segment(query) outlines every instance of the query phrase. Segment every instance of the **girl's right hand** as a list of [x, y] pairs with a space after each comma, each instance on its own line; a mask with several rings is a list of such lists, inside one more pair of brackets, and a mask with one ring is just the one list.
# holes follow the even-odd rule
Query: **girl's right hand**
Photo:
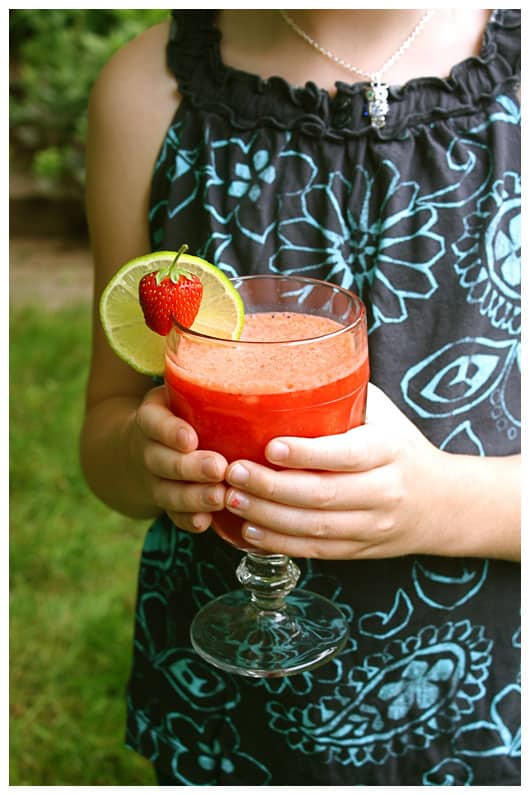
[[212, 519], [211, 512], [223, 509], [226, 489], [223, 482], [228, 464], [224, 456], [212, 451], [198, 450], [198, 439], [196, 431], [186, 422], [172, 413], [168, 407], [167, 392], [163, 385], [149, 391], [137, 409], [131, 431], [131, 444], [132, 458], [139, 468], [154, 504], [167, 513], [173, 522], [179, 527], [193, 533], [203, 532], [210, 526]]

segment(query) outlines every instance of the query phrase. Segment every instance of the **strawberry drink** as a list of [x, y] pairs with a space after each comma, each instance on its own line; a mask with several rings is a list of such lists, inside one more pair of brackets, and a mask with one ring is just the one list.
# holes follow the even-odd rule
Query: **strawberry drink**
[[[311, 437], [340, 433], [363, 422], [368, 378], [367, 348], [357, 345], [355, 335], [338, 333], [343, 326], [330, 318], [303, 313], [283, 312], [261, 312], [246, 315], [241, 339], [244, 344], [233, 343], [214, 346], [197, 345], [184, 335], [180, 338], [177, 357], [168, 352], [166, 360], [166, 379], [172, 411], [190, 423], [198, 433], [200, 448], [214, 450], [224, 455], [229, 462], [241, 457], [269, 465], [264, 456], [264, 447], [273, 437], [284, 435]], [[213, 514], [213, 527], [223, 538], [241, 549], [248, 549], [241, 535], [241, 521], [227, 510]], [[327, 340], [313, 341], [324, 335], [331, 335]]]
[[[357, 296], [335, 285], [298, 276], [247, 276], [231, 280], [244, 305], [244, 323], [240, 339], [226, 339], [190, 330], [176, 320], [166, 340], [165, 378], [172, 412], [190, 423], [198, 433], [200, 448], [222, 453], [229, 462], [241, 458], [268, 465], [263, 453], [266, 445], [275, 436], [315, 437], [341, 433], [364, 422], [369, 369], [365, 309]], [[254, 677], [287, 675], [317, 666], [334, 656], [344, 645], [348, 636], [348, 623], [336, 605], [318, 595], [297, 589], [291, 594], [300, 574], [298, 566], [285, 555], [269, 554], [247, 546], [241, 535], [242, 521], [227, 510], [213, 513], [213, 528], [223, 539], [245, 552], [236, 574], [243, 588], [215, 599], [198, 611], [191, 628], [191, 640], [196, 651], [209, 662], [224, 670]]]

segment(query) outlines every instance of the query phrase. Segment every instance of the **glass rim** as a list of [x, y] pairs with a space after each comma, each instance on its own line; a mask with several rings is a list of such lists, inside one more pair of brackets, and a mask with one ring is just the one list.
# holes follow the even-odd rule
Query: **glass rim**
[[362, 324], [366, 316], [366, 309], [363, 301], [356, 293], [332, 282], [293, 274], [247, 274], [249, 275], [229, 277], [231, 283], [250, 281], [261, 278], [272, 281], [295, 280], [305, 284], [330, 289], [345, 296], [357, 310], [356, 317], [349, 323], [335, 330], [311, 337], [285, 340], [249, 340], [218, 337], [202, 333], [181, 325], [176, 318], [172, 315], [172, 331], [176, 330], [183, 335], [200, 340], [223, 344], [231, 344], [255, 346], [260, 345], [298, 345], [314, 343], [319, 340], [330, 339], [352, 331]]

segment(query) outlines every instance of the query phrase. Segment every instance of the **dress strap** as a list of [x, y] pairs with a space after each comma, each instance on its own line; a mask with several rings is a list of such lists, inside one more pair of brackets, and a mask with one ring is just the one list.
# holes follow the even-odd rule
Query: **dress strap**
[[170, 32], [167, 47], [167, 66], [178, 82], [180, 92], [184, 97], [192, 91], [191, 83], [198, 80], [198, 72], [211, 77], [215, 72], [215, 68], [220, 66], [220, 40], [221, 36], [216, 24], [217, 11], [172, 10]]

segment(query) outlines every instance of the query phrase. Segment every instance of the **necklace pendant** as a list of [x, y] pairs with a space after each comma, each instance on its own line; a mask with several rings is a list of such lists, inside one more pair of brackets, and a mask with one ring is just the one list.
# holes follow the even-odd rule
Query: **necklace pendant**
[[389, 109], [388, 102], [388, 85], [377, 80], [372, 80], [369, 87], [365, 90], [365, 95], [368, 105], [368, 112], [372, 126], [379, 129], [385, 126], [386, 118]]

